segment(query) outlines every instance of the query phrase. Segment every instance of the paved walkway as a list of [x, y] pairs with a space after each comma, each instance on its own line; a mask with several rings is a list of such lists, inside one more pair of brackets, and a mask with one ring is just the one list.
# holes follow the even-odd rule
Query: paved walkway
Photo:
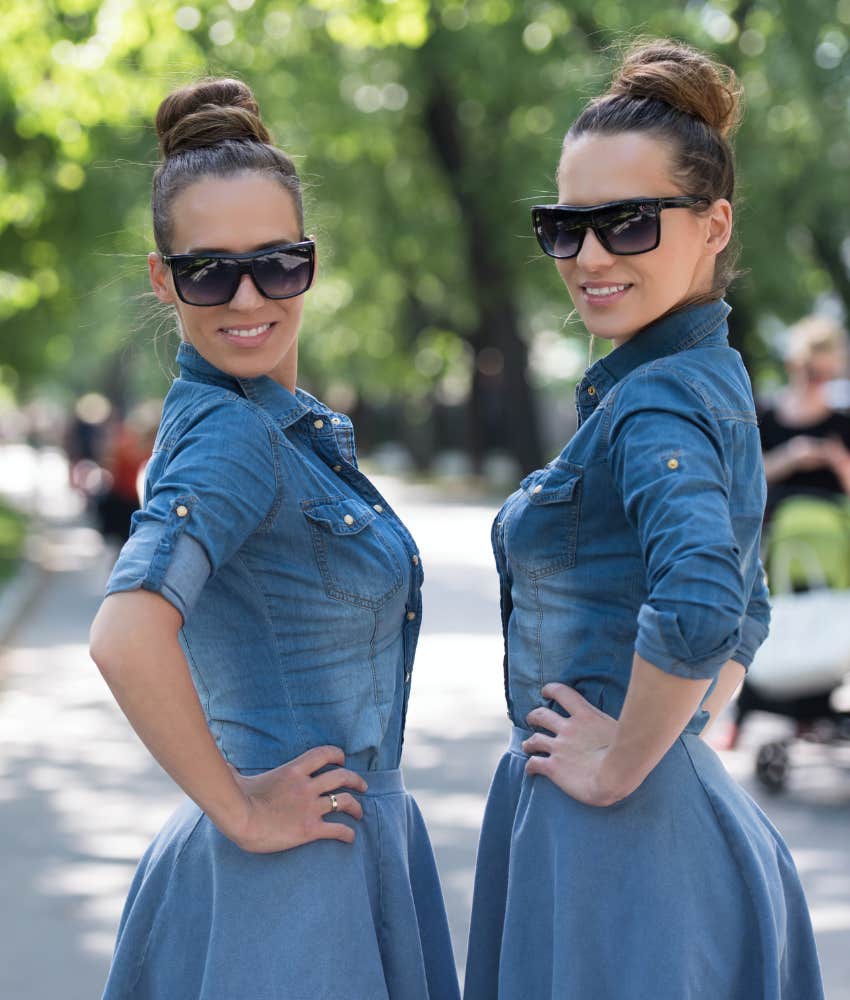
[[[77, 518], [61, 519], [62, 503], [42, 503], [46, 524], [39, 557], [46, 569], [38, 595], [0, 660], [0, 895], [0, 996], [7, 1000], [90, 1000], [99, 996], [122, 902], [137, 858], [180, 796], [130, 731], [87, 655], [86, 636], [111, 562], [96, 533]], [[502, 691], [497, 589], [489, 551], [490, 507], [450, 503], [397, 483], [385, 483], [426, 555], [425, 622], [417, 661], [405, 749], [407, 783], [422, 806], [437, 850], [459, 963], [463, 963], [476, 839], [489, 779], [507, 737]], [[825, 969], [828, 1000], [850, 1000], [850, 762], [810, 747], [799, 759], [788, 794], [765, 801], [751, 780], [752, 746], [725, 756], [728, 767], [756, 794], [789, 841], [806, 883]]]

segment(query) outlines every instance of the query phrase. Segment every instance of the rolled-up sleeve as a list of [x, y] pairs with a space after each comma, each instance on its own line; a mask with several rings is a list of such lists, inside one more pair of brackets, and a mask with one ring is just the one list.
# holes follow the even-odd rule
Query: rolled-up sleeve
[[749, 601], [741, 626], [741, 638], [737, 649], [730, 657], [746, 668], [750, 666], [758, 649], [768, 636], [770, 621], [770, 607], [765, 573], [762, 564], [758, 561]]
[[208, 407], [185, 427], [168, 453], [162, 469], [150, 484], [145, 506], [134, 514], [130, 538], [122, 549], [107, 584], [106, 594], [141, 589], [160, 593], [187, 619], [208, 578], [230, 559], [253, 533], [271, 518], [278, 493], [278, 473], [271, 433], [263, 418], [238, 398]]
[[640, 656], [667, 672], [692, 679], [713, 677], [742, 643], [742, 621], [745, 605], [738, 544], [732, 526], [720, 428], [699, 392], [668, 370], [648, 369], [628, 381], [613, 403], [608, 443], [608, 457], [612, 474], [621, 494], [626, 515], [638, 535], [646, 567], [648, 596], [639, 612], [635, 650]]

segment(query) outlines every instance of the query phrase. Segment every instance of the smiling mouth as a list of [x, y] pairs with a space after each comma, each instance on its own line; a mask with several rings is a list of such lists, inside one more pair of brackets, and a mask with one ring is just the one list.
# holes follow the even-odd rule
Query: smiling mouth
[[629, 284], [610, 284], [603, 286], [596, 286], [580, 285], [582, 291], [588, 296], [592, 298], [602, 299], [616, 295], [623, 292], [632, 286]]
[[273, 324], [269, 322], [248, 328], [230, 327], [221, 329], [225, 335], [242, 339], [249, 340], [259, 337], [268, 331]]

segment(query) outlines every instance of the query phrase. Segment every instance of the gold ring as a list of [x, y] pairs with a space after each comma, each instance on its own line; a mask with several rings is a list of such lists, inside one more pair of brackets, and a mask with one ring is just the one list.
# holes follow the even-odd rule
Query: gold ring
[[331, 793], [330, 792], [329, 797], [331, 805], [331, 811], [335, 812], [338, 811], [338, 802], [335, 794]]

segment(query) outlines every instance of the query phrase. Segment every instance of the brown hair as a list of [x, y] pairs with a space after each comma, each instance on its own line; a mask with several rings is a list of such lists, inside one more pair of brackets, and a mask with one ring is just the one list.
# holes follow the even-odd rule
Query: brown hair
[[[668, 40], [638, 41], [627, 51], [607, 93], [590, 101], [570, 128], [564, 140], [564, 146], [572, 139], [587, 133], [613, 134], [630, 131], [647, 133], [668, 143], [672, 152], [672, 175], [686, 193], [714, 200], [721, 198], [733, 201], [735, 184], [735, 163], [730, 138], [740, 122], [742, 92], [733, 70], [686, 45]], [[722, 296], [734, 276], [738, 245], [731, 242], [717, 257], [711, 298]]]
[[153, 177], [152, 206], [154, 236], [157, 247], [163, 254], [171, 251], [172, 228], [171, 209], [174, 198], [187, 186], [205, 176], [228, 177], [246, 171], [254, 171], [274, 177], [292, 196], [299, 224], [303, 232], [303, 211], [300, 179], [290, 158], [274, 145], [271, 137], [261, 119], [258, 105], [250, 88], [241, 81], [229, 78], [207, 78], [179, 88], [163, 100], [158, 109], [155, 122], [162, 160]]

